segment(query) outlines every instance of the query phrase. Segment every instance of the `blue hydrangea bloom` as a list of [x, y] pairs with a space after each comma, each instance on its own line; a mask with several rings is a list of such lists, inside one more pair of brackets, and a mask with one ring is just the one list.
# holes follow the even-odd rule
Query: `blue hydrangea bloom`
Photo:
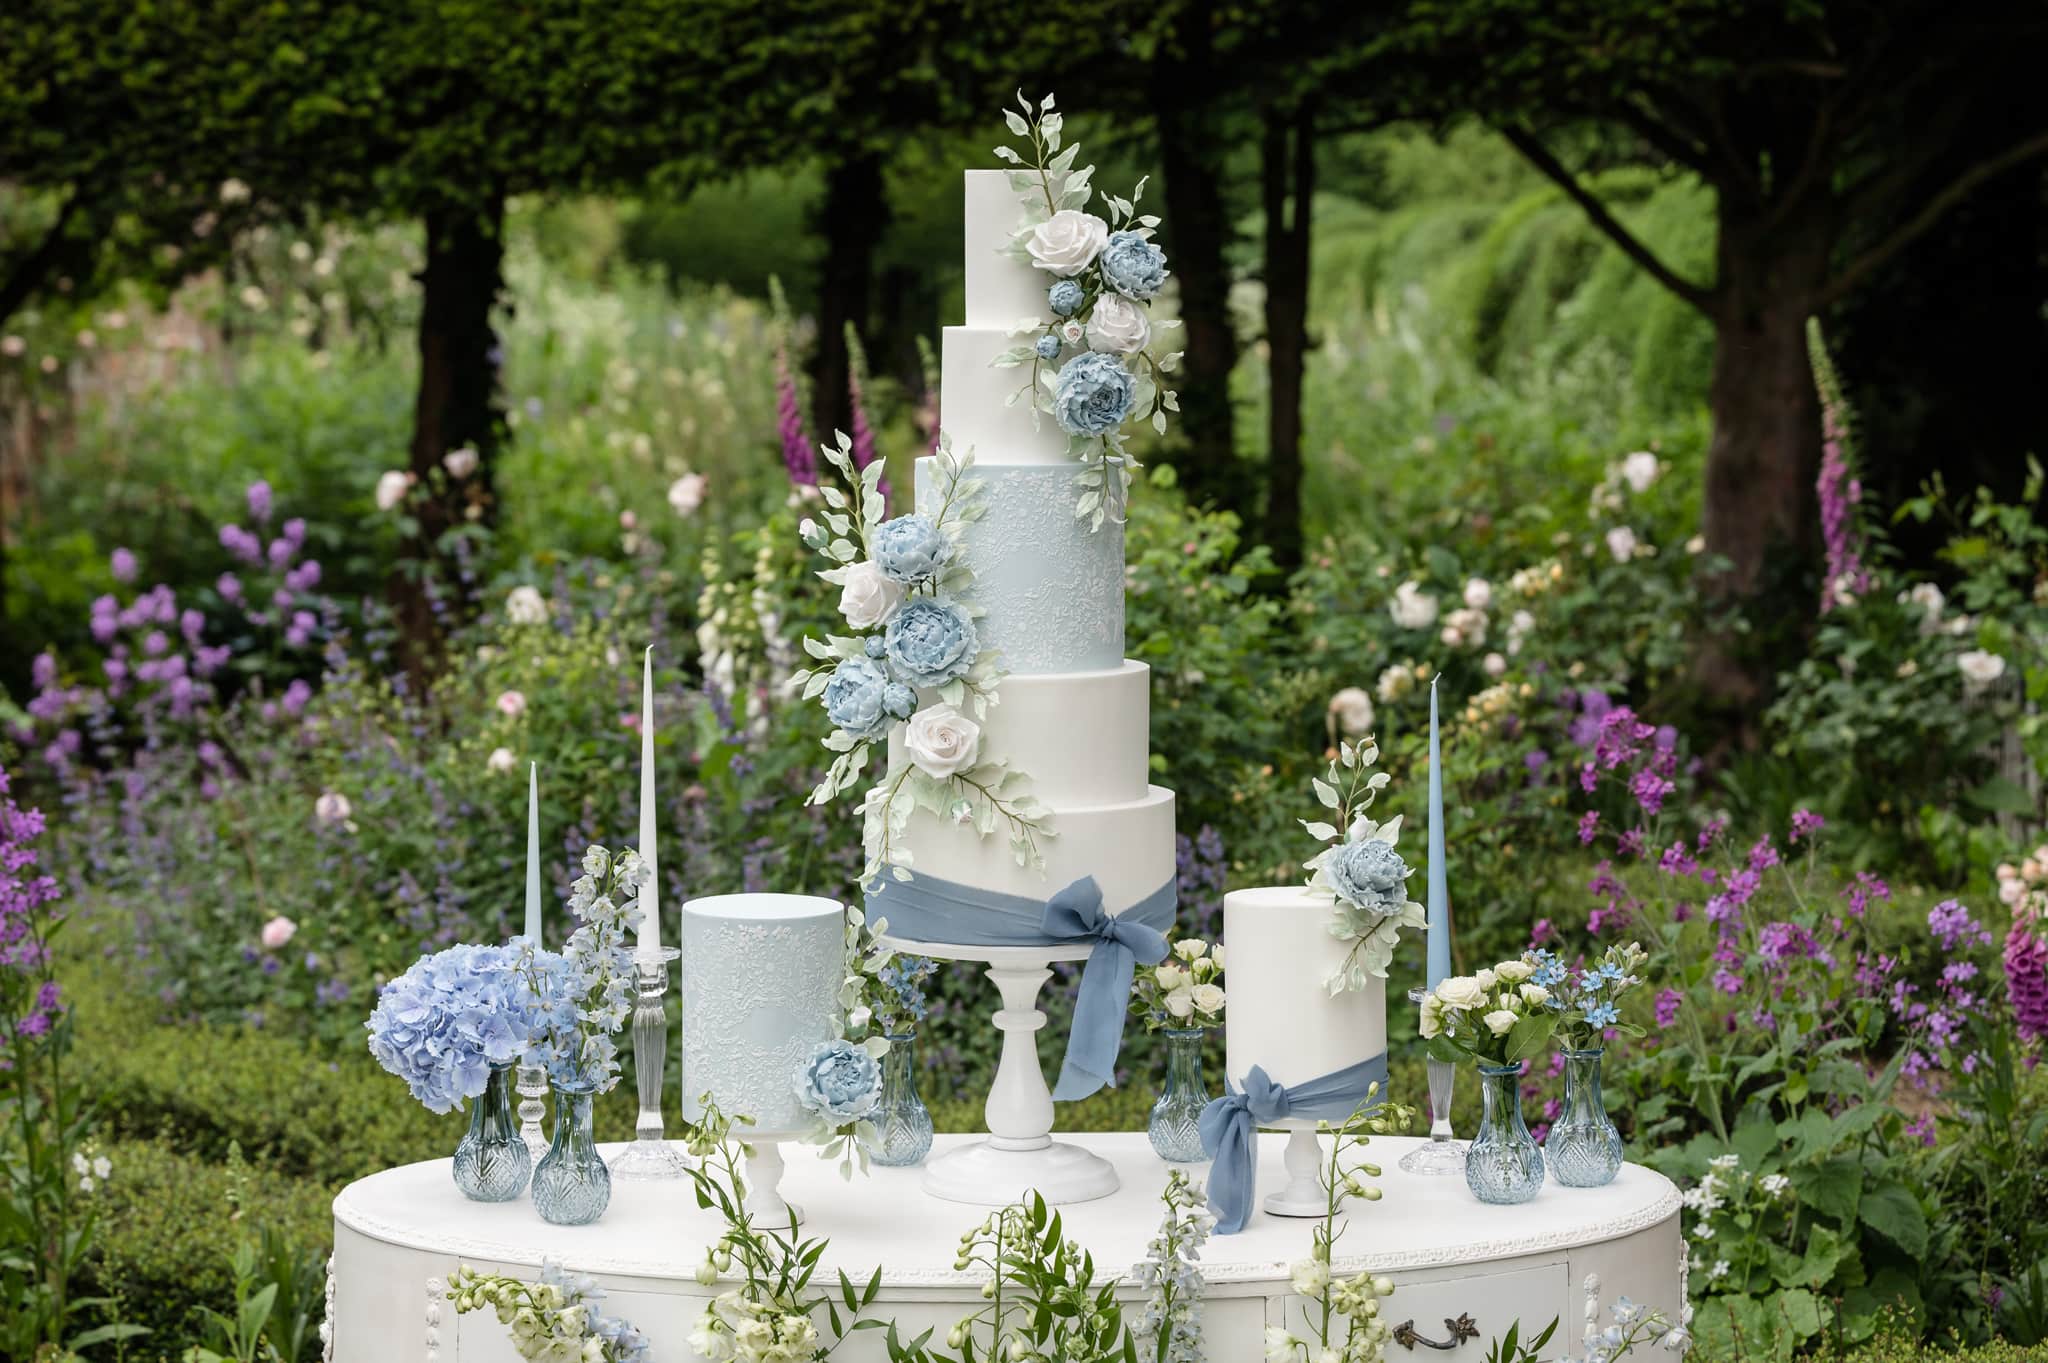
[[915, 687], [937, 687], [965, 675], [972, 667], [979, 650], [978, 634], [974, 622], [956, 604], [927, 596], [907, 602], [888, 623], [885, 638], [890, 661], [901, 681]]
[[1132, 299], [1149, 300], [1157, 295], [1167, 275], [1164, 251], [1136, 231], [1125, 230], [1110, 234], [1099, 259], [1099, 264], [1106, 282], [1119, 293]]
[[1411, 872], [1393, 845], [1370, 839], [1345, 844], [1334, 852], [1325, 866], [1329, 881], [1338, 898], [1362, 908], [1379, 910], [1395, 908], [1406, 902], [1405, 880]]
[[826, 713], [835, 726], [857, 737], [875, 737], [885, 728], [888, 720], [885, 704], [885, 691], [889, 683], [889, 677], [877, 663], [864, 657], [841, 660], [821, 696]]
[[1063, 279], [1052, 284], [1048, 292], [1048, 305], [1055, 315], [1063, 317], [1071, 316], [1079, 311], [1085, 300], [1085, 293], [1081, 285], [1072, 279]]
[[537, 1025], [537, 1006], [520, 970], [520, 947], [459, 945], [424, 957], [384, 988], [366, 1025], [370, 1051], [385, 1069], [404, 1080], [415, 1098], [434, 1113], [449, 1113], [483, 1092], [492, 1066], [513, 1063], [523, 1056]]
[[1040, 336], [1035, 343], [1034, 348], [1036, 354], [1040, 359], [1049, 361], [1055, 359], [1063, 346], [1058, 336], [1052, 333], [1047, 333]]
[[932, 579], [954, 555], [954, 544], [930, 518], [921, 514], [907, 514], [884, 522], [876, 529], [871, 545], [872, 557], [882, 573], [893, 580], [909, 585], [916, 585]]
[[1052, 411], [1058, 425], [1069, 434], [1096, 438], [1116, 429], [1128, 414], [1136, 399], [1136, 382], [1119, 358], [1109, 354], [1090, 352], [1077, 355], [1062, 368], [1056, 379]]
[[799, 1065], [793, 1079], [794, 1092], [805, 1110], [820, 1115], [835, 1125], [861, 1120], [871, 1114], [880, 1100], [881, 1078], [879, 1063], [863, 1048], [842, 1038], [820, 1044], [806, 1061]]

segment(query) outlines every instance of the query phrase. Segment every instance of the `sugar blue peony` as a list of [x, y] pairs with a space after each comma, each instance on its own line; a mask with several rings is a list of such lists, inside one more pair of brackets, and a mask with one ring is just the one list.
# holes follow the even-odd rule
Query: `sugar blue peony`
[[1391, 911], [1407, 901], [1405, 882], [1411, 871], [1393, 846], [1384, 842], [1367, 839], [1345, 844], [1333, 852], [1325, 867], [1330, 884], [1338, 898], [1358, 907], [1379, 911]]
[[862, 1047], [843, 1038], [820, 1044], [806, 1061], [799, 1064], [793, 1079], [794, 1092], [805, 1110], [821, 1116], [834, 1125], [857, 1121], [870, 1115], [880, 1101], [881, 1079], [879, 1064]]
[[1096, 438], [1116, 429], [1129, 413], [1136, 396], [1135, 380], [1119, 358], [1110, 354], [1090, 352], [1076, 356], [1063, 367], [1057, 377], [1053, 400], [1053, 414], [1059, 426], [1069, 434]]
[[909, 686], [936, 687], [965, 675], [972, 667], [980, 648], [975, 623], [958, 606], [943, 600], [926, 597], [909, 601], [888, 623], [885, 637], [889, 658], [899, 678]]
[[886, 644], [884, 638], [880, 635], [872, 635], [866, 639], [863, 646], [867, 657], [873, 659], [880, 660], [886, 657]]
[[520, 947], [459, 945], [419, 959], [412, 968], [385, 986], [366, 1025], [371, 1053], [385, 1069], [404, 1080], [415, 1098], [434, 1113], [449, 1113], [483, 1092], [491, 1068], [521, 1059], [538, 1024], [537, 1007], [520, 971]]
[[1072, 279], [1063, 279], [1053, 283], [1048, 292], [1048, 305], [1054, 314], [1061, 317], [1069, 317], [1078, 312], [1084, 303], [1086, 295], [1081, 285]]
[[909, 585], [918, 585], [933, 579], [951, 559], [954, 553], [954, 544], [929, 517], [919, 514], [908, 514], [883, 522], [875, 531], [871, 546], [872, 557], [881, 572], [892, 580]]
[[906, 720], [916, 711], [917, 699], [915, 691], [911, 687], [892, 681], [884, 690], [884, 709], [892, 719]]
[[841, 660], [822, 693], [822, 702], [829, 718], [836, 727], [857, 737], [870, 738], [880, 734], [889, 721], [884, 696], [890, 678], [874, 661], [862, 657]]
[[1167, 276], [1164, 252], [1140, 233], [1127, 230], [1111, 233], [1099, 259], [1099, 264], [1106, 282], [1119, 293], [1132, 299], [1149, 300], [1157, 295]]
[[1041, 360], [1049, 361], [1057, 358], [1062, 346], [1058, 335], [1047, 333], [1038, 338], [1034, 345], [1034, 351]]

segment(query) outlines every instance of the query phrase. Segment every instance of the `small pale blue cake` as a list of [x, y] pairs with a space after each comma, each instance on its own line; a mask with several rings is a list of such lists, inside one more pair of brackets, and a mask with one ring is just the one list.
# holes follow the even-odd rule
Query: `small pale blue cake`
[[689, 900], [682, 909], [681, 952], [683, 1115], [695, 1122], [707, 1091], [725, 1114], [751, 1116], [758, 1134], [797, 1133], [810, 1124], [794, 1093], [793, 1076], [819, 1043], [829, 1039], [844, 967], [843, 906], [827, 898], [784, 894], [734, 894]]

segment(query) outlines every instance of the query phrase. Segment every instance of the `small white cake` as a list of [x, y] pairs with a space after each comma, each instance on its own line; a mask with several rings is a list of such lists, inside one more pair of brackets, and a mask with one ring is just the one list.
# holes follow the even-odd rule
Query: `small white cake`
[[684, 905], [681, 917], [682, 1110], [686, 1120], [696, 1121], [706, 1091], [728, 1116], [749, 1115], [761, 1135], [796, 1133], [809, 1124], [793, 1090], [794, 1074], [819, 1043], [829, 1040], [844, 968], [844, 909], [829, 898], [783, 894], [736, 894], [692, 899]]
[[1367, 989], [1331, 995], [1325, 983], [1348, 956], [1349, 944], [1329, 934], [1332, 903], [1299, 885], [1236, 890], [1225, 895], [1223, 944], [1226, 950], [1226, 1069], [1231, 1082], [1240, 1084], [1255, 1064], [1277, 1083], [1292, 1087], [1360, 1063], [1387, 1051], [1385, 981], [1375, 978]]

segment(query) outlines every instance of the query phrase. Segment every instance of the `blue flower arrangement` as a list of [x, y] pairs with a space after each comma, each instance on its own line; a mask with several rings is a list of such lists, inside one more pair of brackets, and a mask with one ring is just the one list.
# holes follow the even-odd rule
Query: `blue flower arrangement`
[[[1091, 211], [1093, 166], [1076, 167], [1078, 146], [1063, 143], [1063, 117], [1049, 94], [1035, 106], [1019, 93], [1017, 110], [1004, 110], [1006, 124], [1024, 147], [997, 146], [994, 153], [1013, 168], [1008, 178], [1022, 205], [1024, 226], [1003, 254], [1056, 277], [1045, 292], [1050, 321], [1034, 319], [1019, 331], [1043, 328], [1034, 338], [1004, 351], [992, 362], [999, 367], [1028, 367], [1031, 376], [1019, 392], [1030, 401], [1035, 420], [1048, 415], [1069, 438], [1069, 450], [1084, 465], [1074, 514], [1098, 530], [1105, 519], [1123, 521], [1136, 462], [1125, 442], [1123, 427], [1135, 414], [1162, 434], [1179, 402], [1167, 379], [1179, 366], [1180, 352], [1154, 354], [1150, 345], [1179, 322], [1151, 319], [1149, 304], [1163, 291], [1169, 275], [1165, 254], [1151, 238], [1161, 219], [1138, 209], [1147, 182], [1141, 178], [1129, 197], [1102, 193], [1099, 211]], [[1062, 355], [1086, 347], [1054, 373]]]
[[1366, 988], [1372, 979], [1385, 977], [1401, 928], [1424, 928], [1425, 908], [1408, 897], [1407, 882], [1413, 871], [1396, 850], [1401, 822], [1400, 816], [1380, 824], [1367, 813], [1390, 777], [1372, 769], [1380, 753], [1376, 744], [1343, 742], [1325, 777], [1311, 780], [1316, 800], [1329, 814], [1329, 819], [1300, 821], [1310, 836], [1327, 845], [1307, 863], [1310, 890], [1330, 896], [1333, 906], [1330, 928], [1332, 935], [1352, 945], [1343, 964], [1325, 982], [1332, 993]]
[[639, 922], [636, 891], [646, 870], [637, 853], [629, 851], [615, 857], [600, 845], [586, 849], [583, 874], [572, 884], [569, 907], [580, 923], [559, 955], [524, 944], [522, 966], [537, 1006], [527, 1061], [545, 1066], [555, 1087], [587, 1087], [605, 1093], [616, 1084], [621, 1069], [615, 1037], [632, 1013], [634, 969], [627, 933]]
[[522, 947], [457, 945], [423, 957], [383, 989], [366, 1025], [370, 1050], [383, 1068], [404, 1080], [413, 1096], [431, 1112], [444, 1115], [483, 1093], [491, 1068], [520, 1060], [536, 1027], [540, 1009], [522, 971]]

